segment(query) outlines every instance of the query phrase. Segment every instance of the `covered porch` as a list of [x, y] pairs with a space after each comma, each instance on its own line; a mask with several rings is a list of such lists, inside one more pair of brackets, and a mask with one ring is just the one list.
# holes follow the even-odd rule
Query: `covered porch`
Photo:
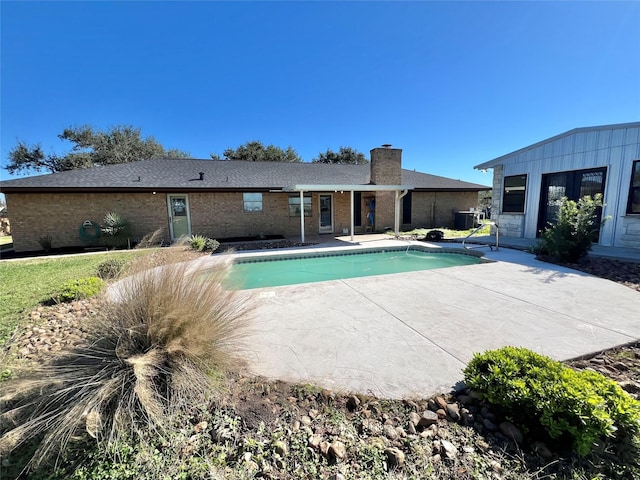
[[[286, 192], [297, 192], [300, 197], [300, 205], [303, 206], [305, 193], [316, 193], [320, 194], [326, 192], [340, 193], [349, 192], [350, 196], [350, 222], [348, 232], [352, 241], [354, 240], [355, 232], [355, 221], [356, 217], [355, 202], [356, 192], [382, 193], [382, 195], [375, 197], [375, 205], [371, 206], [371, 214], [386, 219], [392, 211], [393, 215], [393, 230], [395, 235], [399, 236], [401, 204], [402, 199], [409, 191], [414, 189], [414, 186], [404, 185], [324, 185], [300, 184], [282, 190]], [[303, 244], [305, 241], [305, 215], [304, 208], [300, 208], [300, 239]]]

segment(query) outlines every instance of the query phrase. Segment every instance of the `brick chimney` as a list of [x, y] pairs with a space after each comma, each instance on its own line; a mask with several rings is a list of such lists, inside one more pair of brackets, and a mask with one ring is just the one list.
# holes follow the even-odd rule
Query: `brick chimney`
[[375, 148], [370, 151], [371, 161], [371, 167], [370, 179], [373, 184], [382, 185], [397, 185], [401, 184], [401, 165], [402, 149], [397, 149], [391, 148], [391, 145], [382, 145], [384, 146]]
[[[375, 148], [370, 151], [371, 160], [370, 171], [370, 179], [373, 184], [380, 185], [401, 185], [401, 163], [402, 149], [397, 149], [391, 148], [391, 145], [382, 145], [384, 146]], [[395, 192], [391, 191], [380, 191], [375, 193], [375, 227], [376, 231], [381, 231], [387, 228], [393, 228], [394, 224], [395, 198]]]

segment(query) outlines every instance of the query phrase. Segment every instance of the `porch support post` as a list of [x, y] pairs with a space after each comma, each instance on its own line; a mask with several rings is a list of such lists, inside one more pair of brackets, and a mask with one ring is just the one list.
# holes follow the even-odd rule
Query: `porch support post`
[[350, 223], [351, 241], [354, 241], [354, 190], [350, 190]]
[[300, 217], [301, 239], [301, 243], [305, 243], [305, 232], [304, 211], [304, 191], [300, 189]]

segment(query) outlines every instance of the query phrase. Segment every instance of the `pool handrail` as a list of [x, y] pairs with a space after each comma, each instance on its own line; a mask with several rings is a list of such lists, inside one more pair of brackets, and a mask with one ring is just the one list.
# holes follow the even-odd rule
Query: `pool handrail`
[[495, 245], [487, 244], [483, 244], [471, 246], [467, 246], [465, 243], [469, 238], [487, 225], [491, 225], [495, 226], [495, 233], [496, 239], [495, 248], [497, 252], [499, 249], [499, 227], [497, 223], [493, 222], [486, 222], [476, 227], [474, 230], [473, 230], [464, 238], [462, 242], [462, 246], [466, 249], [475, 249], [479, 248], [488, 247], [493, 251]]

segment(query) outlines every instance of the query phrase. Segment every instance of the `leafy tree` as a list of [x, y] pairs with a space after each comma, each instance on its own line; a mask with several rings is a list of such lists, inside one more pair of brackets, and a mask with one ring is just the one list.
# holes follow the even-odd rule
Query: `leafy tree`
[[[266, 161], [296, 163], [303, 161], [295, 150], [290, 146], [285, 150], [279, 147], [270, 144], [266, 146], [259, 141], [250, 141], [235, 149], [229, 148], [223, 151], [224, 160]], [[221, 157], [215, 153], [211, 153], [211, 158], [215, 160], [221, 160]]]
[[175, 149], [165, 150], [163, 146], [152, 137], [142, 138], [140, 128], [129, 126], [117, 126], [104, 131], [86, 125], [79, 127], [70, 127], [64, 130], [57, 138], [73, 143], [72, 150], [63, 156], [45, 153], [39, 144], [29, 145], [21, 141], [9, 152], [9, 163], [6, 169], [11, 173], [22, 171], [32, 171], [39, 172], [43, 170], [54, 172], [104, 165], [123, 163], [154, 158], [184, 158], [189, 157], [188, 153]]
[[362, 153], [350, 147], [340, 147], [337, 153], [329, 149], [323, 153], [319, 153], [318, 157], [313, 159], [311, 163], [322, 163], [345, 164], [364, 164], [369, 162]]

